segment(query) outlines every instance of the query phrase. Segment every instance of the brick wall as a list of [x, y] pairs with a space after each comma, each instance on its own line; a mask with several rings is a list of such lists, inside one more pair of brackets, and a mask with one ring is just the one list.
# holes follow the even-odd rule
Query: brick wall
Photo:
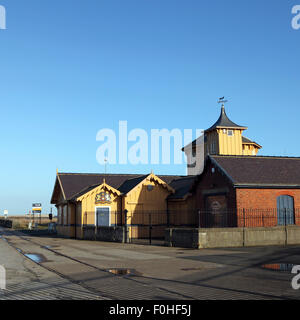
[[277, 197], [281, 195], [288, 195], [294, 197], [294, 204], [295, 208], [300, 208], [300, 189], [236, 189], [237, 203], [237, 208], [253, 208], [258, 209], [258, 208], [262, 209], [275, 208], [277, 207]]
[[[195, 189], [196, 203], [196, 209], [201, 211], [201, 225], [207, 225], [207, 221], [211, 218], [206, 210], [206, 198], [215, 195], [222, 194], [226, 197], [228, 210], [225, 215], [221, 217], [223, 219], [220, 225], [222, 227], [225, 221], [231, 227], [235, 226], [240, 227], [273, 227], [278, 225], [277, 197], [283, 195], [287, 195], [294, 198], [295, 218], [295, 224], [300, 226], [300, 189], [252, 189], [241, 188], [235, 189], [227, 176], [212, 163], [207, 161], [203, 174], [200, 176]], [[215, 219], [213, 224], [216, 224]], [[202, 218], [206, 215], [205, 219]]]
[[[241, 226], [245, 223], [245, 226], [254, 226], [258, 227], [265, 226], [275, 226], [278, 224], [277, 217], [277, 197], [282, 195], [286, 195], [294, 197], [295, 219], [295, 224], [300, 225], [300, 189], [236, 189], [236, 201], [238, 217], [238, 225]], [[244, 220], [244, 216], [246, 216], [246, 223]]]

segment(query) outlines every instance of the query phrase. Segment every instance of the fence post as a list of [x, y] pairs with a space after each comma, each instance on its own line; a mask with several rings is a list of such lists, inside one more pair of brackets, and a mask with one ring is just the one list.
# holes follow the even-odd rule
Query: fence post
[[286, 218], [287, 212], [287, 208], [284, 208], [284, 212], [285, 224], [285, 245], [287, 245], [287, 227]]
[[243, 248], [245, 245], [245, 208], [243, 208]]
[[201, 212], [202, 211], [198, 210], [198, 228], [201, 228]]
[[129, 241], [128, 236], [128, 232], [127, 219], [127, 215], [128, 211], [126, 208], [124, 211], [124, 217], [125, 233], [125, 243], [127, 243], [129, 242], [128, 239]]
[[151, 213], [149, 213], [149, 243], [151, 246], [152, 242], [152, 226]]

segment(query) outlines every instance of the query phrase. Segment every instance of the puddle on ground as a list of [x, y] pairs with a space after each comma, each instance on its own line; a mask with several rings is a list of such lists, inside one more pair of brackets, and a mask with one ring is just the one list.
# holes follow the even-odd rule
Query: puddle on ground
[[195, 271], [202, 270], [204, 269], [199, 267], [197, 268], [183, 268], [180, 270], [185, 271]]
[[268, 270], [284, 272], [291, 272], [292, 268], [293, 268], [294, 264], [281, 263], [282, 264], [265, 264], [261, 266], [264, 269], [268, 269]]
[[46, 259], [43, 255], [39, 254], [24, 254], [26, 257], [37, 263], [45, 262], [46, 260]]
[[115, 269], [111, 269], [105, 270], [115, 275], [123, 276], [126, 275], [132, 275], [141, 276], [142, 274], [142, 273], [135, 271], [137, 270], [132, 269], [118, 268], [113, 268]]

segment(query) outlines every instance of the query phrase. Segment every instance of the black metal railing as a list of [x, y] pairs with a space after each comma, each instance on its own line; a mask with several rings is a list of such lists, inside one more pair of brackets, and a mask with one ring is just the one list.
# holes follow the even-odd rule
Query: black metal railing
[[[243, 208], [237, 209], [215, 210], [158, 210], [108, 211], [101, 217], [98, 216], [96, 211], [83, 212], [82, 215], [77, 215], [76, 225], [86, 227], [90, 226], [96, 229], [102, 226], [123, 226], [129, 239], [146, 239], [151, 244], [153, 240], [158, 239], [163, 240], [166, 228], [239, 228], [272, 227], [279, 226], [300, 225], [300, 208], [294, 209], [282, 208], [284, 209], [271, 208], [265, 209]], [[74, 225], [76, 221], [71, 219], [70, 225]]]

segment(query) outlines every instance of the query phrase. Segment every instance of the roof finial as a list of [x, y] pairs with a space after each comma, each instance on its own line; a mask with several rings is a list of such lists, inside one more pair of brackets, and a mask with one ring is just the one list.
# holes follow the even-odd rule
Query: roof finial
[[58, 168], [56, 168], [56, 174], [58, 177]]

